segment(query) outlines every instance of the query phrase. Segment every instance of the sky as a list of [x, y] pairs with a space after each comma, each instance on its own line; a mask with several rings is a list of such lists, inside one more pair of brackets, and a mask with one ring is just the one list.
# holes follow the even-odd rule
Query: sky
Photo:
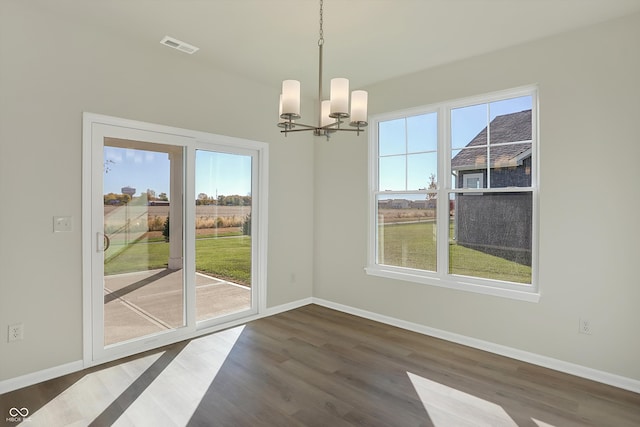
[[[437, 113], [430, 113], [411, 117], [398, 119], [382, 122], [379, 126], [379, 191], [407, 191], [428, 188], [430, 174], [437, 175]], [[521, 111], [533, 108], [531, 95], [489, 103], [481, 104], [451, 110], [451, 128], [452, 148], [461, 148], [465, 146], [497, 116]]]
[[[168, 153], [104, 146], [104, 159], [107, 170], [104, 174], [103, 188], [105, 194], [111, 193], [122, 194], [122, 188], [128, 186], [136, 189], [135, 197], [150, 189], [155, 191], [157, 195], [165, 192], [171, 199], [170, 188], [170, 165]], [[201, 150], [196, 150], [196, 189], [195, 197], [202, 192], [210, 196], [223, 195], [239, 195], [243, 196], [251, 194], [251, 156], [230, 154]]]
[[[380, 123], [379, 143], [380, 165], [380, 190], [414, 190], [427, 187], [430, 173], [437, 174], [437, 113], [432, 113], [407, 118], [405, 127], [405, 118]], [[157, 194], [165, 193], [170, 197], [169, 166], [168, 153], [104, 146], [105, 165], [108, 171], [104, 175], [104, 194], [111, 193], [121, 194], [122, 187], [128, 186], [136, 189], [136, 196], [150, 188]], [[196, 198], [201, 192], [213, 197], [220, 195], [247, 195], [251, 193], [251, 156], [230, 154], [201, 150], [196, 150]], [[489, 111], [489, 120], [503, 114], [531, 109], [531, 97], [527, 96], [485, 104], [481, 104], [452, 110], [452, 148], [463, 147], [487, 125], [487, 107]], [[412, 154], [397, 156], [393, 154], [405, 154], [407, 149]]]

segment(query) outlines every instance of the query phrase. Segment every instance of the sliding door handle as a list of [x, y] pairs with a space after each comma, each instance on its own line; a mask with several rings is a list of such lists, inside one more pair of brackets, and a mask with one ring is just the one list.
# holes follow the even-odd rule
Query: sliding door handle
[[96, 251], [99, 252], [106, 252], [108, 249], [110, 245], [110, 238], [105, 234], [97, 231], [96, 235], [97, 239], [96, 240]]

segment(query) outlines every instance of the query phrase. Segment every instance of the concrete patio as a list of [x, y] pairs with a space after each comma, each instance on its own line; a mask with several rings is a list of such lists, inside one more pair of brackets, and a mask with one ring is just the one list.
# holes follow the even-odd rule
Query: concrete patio
[[[184, 299], [183, 270], [159, 269], [106, 276], [104, 282], [105, 345], [108, 345], [179, 327], [184, 324], [183, 303]], [[197, 321], [205, 320], [248, 309], [251, 305], [251, 288], [196, 272], [196, 315]]]

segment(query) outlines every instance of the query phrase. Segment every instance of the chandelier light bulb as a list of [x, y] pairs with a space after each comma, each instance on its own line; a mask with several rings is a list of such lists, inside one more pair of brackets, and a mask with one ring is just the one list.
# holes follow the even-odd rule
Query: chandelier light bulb
[[367, 113], [368, 93], [363, 90], [356, 90], [352, 92], [351, 99], [351, 126], [367, 126]]
[[339, 118], [349, 117], [349, 80], [345, 78], [335, 78], [331, 79], [330, 92], [331, 108], [330, 113], [330, 117]]
[[282, 109], [281, 118], [292, 119], [300, 118], [300, 82], [296, 80], [284, 80], [282, 86]]

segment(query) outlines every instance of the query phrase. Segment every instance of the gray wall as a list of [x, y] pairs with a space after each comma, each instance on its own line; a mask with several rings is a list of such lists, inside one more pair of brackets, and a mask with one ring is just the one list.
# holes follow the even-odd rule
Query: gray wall
[[[152, 46], [139, 45], [110, 34], [98, 27], [84, 25], [82, 16], [60, 16], [52, 4], [18, 1], [1, 1], [0, 6], [0, 329], [0, 381], [82, 359], [81, 170], [82, 115], [84, 111], [262, 141], [270, 143], [268, 307], [310, 297], [312, 286], [313, 196], [308, 189], [313, 187], [313, 145], [310, 137], [283, 138], [275, 125], [279, 88], [262, 86], [199, 64], [197, 56], [189, 56], [156, 43]], [[53, 215], [72, 215], [73, 233], [52, 233]], [[25, 339], [20, 342], [6, 343], [7, 324], [24, 322]]]
[[[640, 323], [640, 281], [636, 270], [640, 229], [637, 213], [640, 207], [637, 182], [640, 141], [637, 124], [640, 113], [640, 48], [640, 14], [395, 79], [369, 87], [370, 115], [535, 83], [539, 84], [540, 114], [540, 238], [539, 279], [542, 297], [536, 304], [365, 275], [368, 213], [366, 141], [352, 141], [350, 137], [335, 138], [333, 144], [316, 144], [315, 204], [316, 208], [314, 296], [324, 299], [427, 326], [640, 380], [640, 344], [637, 328]], [[588, 317], [594, 326], [593, 335], [577, 334], [579, 316]], [[424, 43], [447, 43], [443, 40], [429, 40]]]

